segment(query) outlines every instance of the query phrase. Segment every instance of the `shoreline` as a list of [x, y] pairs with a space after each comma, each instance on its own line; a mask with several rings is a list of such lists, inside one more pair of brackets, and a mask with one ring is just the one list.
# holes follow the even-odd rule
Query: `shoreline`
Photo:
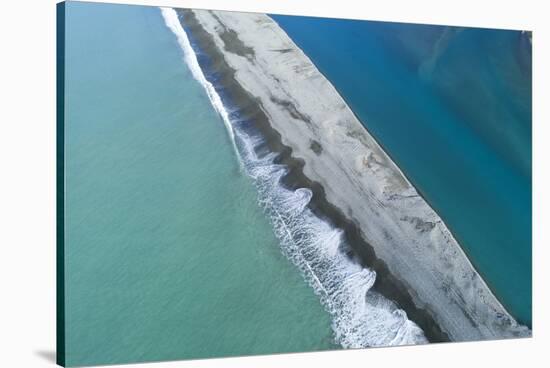
[[269, 123], [269, 119], [263, 112], [259, 104], [248, 104], [242, 101], [250, 101], [254, 99], [238, 83], [233, 76], [234, 72], [223, 60], [223, 56], [215, 46], [208, 35], [199, 25], [192, 12], [188, 11], [181, 11], [185, 23], [184, 28], [191, 31], [194, 38], [200, 46], [200, 50], [208, 55], [210, 59], [214, 59], [215, 71], [210, 71], [222, 76], [220, 83], [230, 96], [232, 102], [237, 105], [241, 102], [241, 110], [247, 119], [254, 119], [255, 127], [264, 139], [263, 143], [268, 151], [278, 154], [276, 162], [288, 167], [288, 173], [282, 177], [282, 182], [285, 187], [292, 190], [300, 188], [306, 188], [311, 190], [313, 194], [308, 206], [318, 217], [326, 220], [333, 225], [343, 230], [346, 239], [363, 266], [375, 270], [378, 274], [373, 289], [385, 297], [395, 302], [406, 311], [408, 316], [421, 327], [430, 342], [444, 342], [449, 341], [448, 335], [442, 332], [429, 315], [415, 306], [405, 287], [391, 275], [383, 261], [377, 258], [372, 247], [362, 239], [359, 230], [353, 222], [347, 219], [341, 211], [326, 200], [323, 187], [318, 183], [312, 181], [305, 176], [303, 172], [304, 161], [296, 158], [292, 157], [292, 149], [282, 143], [281, 136]]
[[[368, 155], [360, 156], [359, 166], [373, 167], [374, 180], [390, 187], [389, 193], [364, 190], [347, 167], [342, 167], [336, 175], [343, 174], [342, 186], [349, 186], [348, 197], [335, 195], [334, 183], [327, 183], [327, 176], [334, 175], [334, 167], [323, 168], [323, 162], [332, 158], [331, 145], [324, 144], [333, 132], [332, 125], [316, 126], [320, 121], [311, 117], [311, 107], [307, 100], [293, 101], [271, 95], [269, 99], [263, 98], [249, 92], [255, 84], [243, 80], [242, 63], [248, 63], [245, 68], [253, 68], [257, 62], [256, 55], [261, 50], [257, 43], [242, 41], [238, 27], [239, 17], [254, 18], [260, 33], [277, 32], [278, 25], [266, 15], [217, 12], [177, 10], [184, 18], [184, 28], [189, 29], [203, 52], [209, 56], [224, 88], [234, 102], [255, 124], [265, 139], [268, 151], [280, 153], [280, 162], [289, 168], [289, 173], [283, 179], [286, 186], [293, 189], [305, 187], [312, 190], [313, 196], [309, 206], [320, 218], [324, 218], [343, 230], [353, 252], [365, 266], [378, 272], [374, 289], [403, 308], [409, 317], [422, 328], [430, 342], [472, 340], [526, 336], [531, 335], [529, 330], [517, 324], [492, 293], [473, 267], [451, 233], [396, 166], [353, 115], [349, 117], [350, 110], [330, 84], [292, 42], [284, 39], [286, 34], [279, 29], [285, 47], [279, 49], [280, 56], [289, 53], [297, 55], [303, 69], [299, 73], [321, 84], [329, 97], [327, 105], [340, 111], [336, 118], [344, 117], [348, 120], [343, 128], [348, 135], [345, 144], [354, 144], [354, 150], [368, 148]], [[424, 259], [408, 258], [413, 263], [431, 260], [429, 252], [435, 252], [447, 265], [458, 258], [461, 268], [471, 272], [468, 287], [462, 287], [435, 265], [425, 264], [419, 269], [406, 265], [407, 255], [400, 256], [399, 249], [390, 249], [411, 239], [413, 234], [420, 234], [423, 242], [432, 248], [416, 250]], [[385, 200], [411, 205], [407, 198], [412, 198], [412, 207], [420, 216], [398, 216], [399, 223], [388, 231], [381, 225], [395, 225], [392, 218], [384, 218], [378, 222], [378, 231], [384, 232], [381, 238], [364, 236], [373, 227], [364, 226], [367, 220], [355, 217], [351, 204], [356, 198], [358, 186], [359, 196], [376, 204], [378, 213], [370, 209], [370, 214], [398, 212], [395, 208], [381, 206]], [[289, 142], [295, 125], [283, 126], [284, 121], [281, 116], [289, 117], [306, 127], [306, 136], [314, 136], [305, 145]], [[277, 75], [270, 75], [278, 83], [267, 87], [278, 89], [282, 80], [292, 86], [292, 80], [286, 78], [291, 66]], [[429, 288], [438, 282], [443, 291], [430, 296]], [[448, 305], [455, 308], [442, 317], [440, 310]], [[420, 274], [411, 281], [405, 276], [412, 275], [411, 269]], [[329, 121], [341, 129], [340, 121]], [[350, 158], [352, 169], [358, 165]], [[304, 155], [304, 148], [312, 152]], [[401, 237], [395, 241], [396, 234]]]

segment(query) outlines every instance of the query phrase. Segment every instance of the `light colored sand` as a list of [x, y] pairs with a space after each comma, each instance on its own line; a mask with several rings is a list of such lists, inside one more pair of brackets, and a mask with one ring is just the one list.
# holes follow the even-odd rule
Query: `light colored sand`
[[[458, 244], [439, 217], [423, 199], [358, 120], [332, 85], [274, 21], [266, 15], [258, 14], [198, 10], [193, 12], [200, 24], [211, 35], [231, 67], [236, 70], [236, 78], [245, 90], [259, 99], [273, 127], [281, 134], [283, 143], [293, 149], [293, 156], [305, 160], [304, 172], [307, 177], [318, 182], [324, 187], [328, 201], [339, 208], [358, 225], [365, 240], [373, 246], [378, 257], [386, 263], [391, 273], [407, 285], [415, 303], [419, 308], [428, 310], [440, 327], [455, 341], [522, 336], [529, 336], [532, 332], [523, 326], [519, 326], [498, 301], [475, 270]], [[230, 34], [243, 42], [237, 50], [234, 45], [224, 45]], [[323, 148], [318, 154], [311, 147], [313, 141]]]

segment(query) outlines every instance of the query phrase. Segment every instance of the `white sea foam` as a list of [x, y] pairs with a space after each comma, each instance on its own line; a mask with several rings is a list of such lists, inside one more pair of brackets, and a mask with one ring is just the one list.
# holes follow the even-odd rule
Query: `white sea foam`
[[253, 179], [258, 190], [260, 203], [270, 218], [284, 253], [302, 272], [308, 282], [319, 296], [323, 304], [332, 317], [335, 338], [345, 348], [356, 348], [374, 346], [403, 345], [425, 343], [427, 341], [421, 329], [406, 317], [406, 313], [393, 303], [371, 289], [376, 279], [376, 273], [358, 264], [345, 253], [345, 241], [342, 230], [334, 227], [314, 214], [307, 206], [313, 195], [309, 189], [303, 188], [292, 191], [282, 186], [281, 179], [286, 173], [286, 167], [274, 163], [274, 155], [269, 155], [261, 159], [256, 155], [254, 147], [261, 142], [236, 129], [236, 137], [246, 171]]
[[313, 194], [309, 189], [301, 188], [294, 190], [286, 189], [281, 183], [281, 179], [287, 172], [285, 166], [274, 163], [275, 154], [269, 154], [263, 157], [257, 156], [255, 148], [262, 143], [260, 138], [253, 137], [232, 124], [230, 117], [213, 85], [205, 78], [186, 34], [180, 23], [176, 12], [172, 9], [161, 8], [167, 26], [175, 33], [184, 53], [184, 59], [194, 76], [205, 89], [214, 107], [219, 113], [227, 128], [241, 164], [247, 173], [253, 180], [257, 188], [259, 201], [271, 221], [283, 253], [298, 267], [332, 317], [332, 326], [336, 341], [346, 348], [355, 348], [378, 346], [418, 344], [428, 342], [422, 331], [414, 322], [408, 320], [405, 312], [397, 307], [394, 303], [372, 290], [377, 273], [358, 264], [344, 253], [345, 243], [342, 230], [334, 227], [314, 214], [308, 207]]
[[166, 25], [176, 36], [179, 44], [183, 50], [184, 60], [191, 72], [193, 76], [204, 88], [213, 106], [221, 117], [227, 129], [235, 151], [237, 151], [233, 129], [228, 112], [224, 106], [221, 98], [211, 83], [206, 78], [200, 66], [196, 55], [192, 47], [188, 37], [180, 22], [176, 11], [171, 8], [160, 8]]

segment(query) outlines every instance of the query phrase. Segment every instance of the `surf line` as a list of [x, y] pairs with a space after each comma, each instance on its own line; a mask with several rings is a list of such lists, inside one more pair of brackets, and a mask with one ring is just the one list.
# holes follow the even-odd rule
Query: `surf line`
[[166, 24], [175, 35], [184, 53], [184, 60], [191, 71], [193, 76], [204, 88], [213, 106], [224, 122], [241, 166], [252, 179], [258, 191], [258, 198], [261, 206], [269, 218], [284, 254], [299, 270], [320, 299], [322, 304], [332, 317], [332, 328], [337, 342], [344, 348], [357, 348], [377, 346], [423, 344], [428, 342], [422, 330], [413, 322], [408, 319], [406, 313], [390, 300], [371, 289], [376, 278], [376, 273], [368, 268], [364, 268], [348, 256], [343, 250], [347, 246], [341, 229], [334, 227], [326, 221], [316, 216], [308, 207], [312, 197], [311, 189], [304, 188], [290, 190], [283, 186], [282, 179], [288, 172], [288, 168], [276, 162], [277, 154], [270, 153], [260, 157], [256, 152], [256, 148], [261, 145], [262, 137], [257, 137], [241, 130], [233, 124], [229, 114], [214, 86], [206, 77], [201, 68], [194, 50], [175, 10], [170, 8], [160, 8]]
[[187, 35], [180, 22], [176, 11], [171, 8], [160, 8], [166, 25], [176, 36], [179, 44], [183, 51], [184, 59], [193, 76], [203, 87], [212, 105], [222, 119], [227, 130], [233, 147], [237, 155], [239, 155], [237, 146], [235, 140], [235, 133], [229, 117], [229, 114], [224, 105], [220, 96], [215, 89], [212, 83], [207, 80], [199, 64], [196, 54], [193, 49]]

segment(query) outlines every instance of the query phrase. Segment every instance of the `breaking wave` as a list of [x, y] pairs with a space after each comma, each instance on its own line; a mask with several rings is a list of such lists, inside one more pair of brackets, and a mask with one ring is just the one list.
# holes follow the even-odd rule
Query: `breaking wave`
[[162, 14], [168, 27], [175, 34], [184, 53], [184, 59], [196, 80], [203, 86], [213, 106], [220, 115], [229, 133], [242, 168], [252, 179], [257, 189], [260, 204], [271, 221], [282, 251], [291, 262], [298, 267], [309, 284], [313, 288], [331, 317], [335, 340], [345, 348], [358, 348], [380, 346], [420, 344], [428, 342], [420, 328], [413, 322], [408, 319], [406, 313], [389, 300], [371, 289], [377, 277], [375, 272], [362, 266], [351, 258], [345, 251], [348, 247], [342, 230], [315, 215], [308, 206], [312, 197], [312, 191], [306, 188], [291, 190], [282, 185], [282, 178], [289, 172], [285, 166], [276, 163], [277, 154], [271, 153], [261, 155], [257, 153], [263, 143], [262, 138], [240, 128], [240, 121], [227, 111], [213, 84], [208, 81], [200, 67], [197, 57], [175, 11], [167, 8], [161, 8]]
[[227, 129], [234, 148], [237, 151], [234, 134], [229, 115], [223, 104], [221, 97], [216, 91], [212, 83], [207, 80], [199, 64], [197, 57], [185, 32], [180, 22], [177, 14], [175, 10], [171, 8], [161, 8], [162, 15], [167, 26], [176, 36], [179, 44], [183, 51], [184, 56], [184, 60], [191, 72], [194, 78], [203, 86], [212, 105], [221, 117]]

